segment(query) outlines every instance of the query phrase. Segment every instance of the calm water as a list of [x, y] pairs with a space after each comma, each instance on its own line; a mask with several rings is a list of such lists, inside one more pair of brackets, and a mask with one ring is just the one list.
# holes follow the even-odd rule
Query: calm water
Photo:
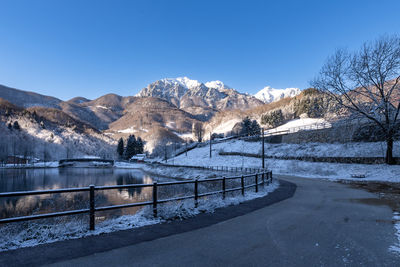
[[[140, 170], [134, 169], [118, 169], [106, 168], [102, 169], [88, 168], [56, 168], [52, 169], [0, 169], [0, 192], [7, 192], [33, 190], [54, 189], [80, 187], [86, 187], [91, 184], [98, 185], [150, 184], [154, 181], [162, 182], [171, 181], [171, 179], [151, 176]], [[4, 218], [44, 213], [85, 208], [89, 207], [89, 192], [79, 192], [77, 193], [68, 193], [19, 197], [7, 198], [0, 198], [0, 218]], [[152, 187], [145, 188], [96, 191], [96, 207], [146, 201], [152, 200]], [[159, 198], [190, 194], [190, 188], [181, 186], [173, 186], [171, 187], [161, 187], [159, 191]], [[139, 208], [129, 208], [95, 214], [99, 219], [113, 216], [118, 216], [126, 214], [134, 214]]]

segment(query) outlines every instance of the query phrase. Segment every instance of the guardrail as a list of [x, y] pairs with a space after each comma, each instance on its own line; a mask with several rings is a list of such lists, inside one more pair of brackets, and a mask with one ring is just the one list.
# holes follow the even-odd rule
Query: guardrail
[[[197, 207], [199, 198], [212, 195], [221, 194], [223, 199], [225, 199], [226, 193], [240, 190], [243, 196], [247, 188], [255, 187], [255, 192], [258, 192], [259, 186], [269, 185], [272, 181], [272, 171], [263, 170], [252, 174], [236, 176], [205, 179], [199, 179], [182, 181], [159, 183], [155, 182], [152, 184], [133, 184], [123, 185], [101, 186], [90, 185], [90, 187], [57, 189], [53, 190], [27, 191], [0, 193], [0, 198], [49, 194], [62, 193], [85, 192], [89, 192], [89, 208], [74, 210], [26, 216], [0, 219], [0, 224], [56, 217], [89, 213], [89, 230], [95, 230], [95, 213], [99, 211], [103, 211], [126, 208], [153, 205], [153, 217], [157, 217], [158, 210], [157, 205], [163, 203], [188, 199], [193, 198], [195, 206]], [[95, 192], [105, 190], [136, 188], [144, 188], [147, 187], [152, 187], [152, 201], [148, 201], [108, 206], [96, 207], [95, 202]], [[163, 199], [158, 199], [158, 188], [161, 187], [182, 184], [193, 184], [193, 195], [178, 197]], [[201, 183], [210, 182], [221, 181], [221, 190], [214, 191], [203, 193], [199, 193], [198, 186]], [[240, 178], [240, 187], [226, 188], [226, 180], [235, 180]], [[254, 183], [245, 186], [245, 179], [254, 177]], [[219, 166], [226, 169], [230, 169], [234, 170], [236, 168]], [[218, 169], [218, 166], [210, 167], [211, 170]], [[247, 170], [251, 168], [243, 168]], [[205, 169], [206, 167], [201, 167]]]
[[253, 173], [260, 172], [264, 172], [267, 170], [260, 168], [237, 167], [219, 166], [198, 166], [192, 165], [194, 166], [188, 165], [187, 165], [166, 164], [161, 162], [158, 162], [154, 164], [157, 164], [168, 167], [179, 167], [190, 168], [206, 170], [217, 171], [236, 172]]

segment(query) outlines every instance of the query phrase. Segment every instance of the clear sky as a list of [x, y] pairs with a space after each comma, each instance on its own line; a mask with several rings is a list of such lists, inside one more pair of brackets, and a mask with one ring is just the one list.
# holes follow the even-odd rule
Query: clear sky
[[115, 0], [104, 1], [74, 0], [26, 0], [0, 0], [0, 84], [53, 96], [66, 100], [75, 96], [82, 96], [92, 99], [108, 93], [115, 93], [126, 96], [135, 94], [148, 84], [161, 78], [185, 76], [204, 82], [217, 79], [242, 92], [254, 93], [268, 85], [275, 88], [298, 87], [302, 89], [308, 87], [308, 81], [314, 77], [327, 57], [338, 47], [358, 48], [364, 41], [372, 40], [383, 34], [397, 34], [400, 30], [400, 1], [350, 1], [252, 1], [186, 0], [182, 1], [166, 0], [155, 1]]

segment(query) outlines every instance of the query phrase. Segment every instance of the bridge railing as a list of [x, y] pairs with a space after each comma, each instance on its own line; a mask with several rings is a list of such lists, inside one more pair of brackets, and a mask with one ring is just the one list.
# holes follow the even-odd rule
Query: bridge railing
[[[155, 182], [151, 184], [132, 184], [122, 185], [100, 186], [91, 185], [87, 187], [75, 188], [69, 188], [49, 190], [10, 192], [0, 193], [0, 198], [4, 198], [37, 195], [64, 193], [85, 192], [89, 192], [89, 208], [49, 213], [0, 219], [0, 224], [25, 221], [80, 214], [89, 214], [89, 230], [95, 230], [95, 212], [143, 206], [153, 206], [153, 216], [157, 218], [158, 208], [158, 204], [189, 199], [194, 199], [194, 204], [197, 208], [199, 198], [207, 196], [221, 194], [224, 200], [227, 192], [240, 191], [244, 197], [246, 189], [254, 187], [257, 193], [260, 186], [269, 185], [272, 181], [272, 171], [256, 169], [251, 169], [257, 171], [250, 174], [227, 177], [212, 178], [206, 179], [199, 179], [159, 183]], [[100, 191], [118, 189], [134, 189], [137, 188], [152, 188], [152, 200], [118, 205], [104, 206], [97, 207], [95, 201], [96, 192]], [[165, 187], [183, 185], [193, 185], [193, 190], [191, 195], [160, 199], [158, 197], [158, 188]], [[199, 184], [209, 182], [215, 182], [220, 180], [220, 190], [199, 193]], [[240, 186], [227, 188], [227, 180], [240, 180]], [[218, 166], [208, 168], [211, 170], [238, 170], [237, 168]], [[245, 184], [249, 179], [253, 179], [251, 184]], [[245, 168], [242, 170], [250, 171], [250, 168]]]

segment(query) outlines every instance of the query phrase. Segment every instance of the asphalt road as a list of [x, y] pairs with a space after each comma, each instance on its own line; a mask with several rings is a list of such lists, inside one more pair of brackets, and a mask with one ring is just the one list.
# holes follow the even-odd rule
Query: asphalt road
[[363, 204], [376, 202], [363, 200], [375, 199], [376, 195], [341, 184], [326, 181], [288, 177], [279, 177], [298, 185], [293, 197], [220, 222], [196, 229], [122, 247], [67, 260], [55, 262], [54, 266], [400, 266], [400, 258], [389, 251], [389, 247], [396, 242], [391, 209], [383, 205]]

